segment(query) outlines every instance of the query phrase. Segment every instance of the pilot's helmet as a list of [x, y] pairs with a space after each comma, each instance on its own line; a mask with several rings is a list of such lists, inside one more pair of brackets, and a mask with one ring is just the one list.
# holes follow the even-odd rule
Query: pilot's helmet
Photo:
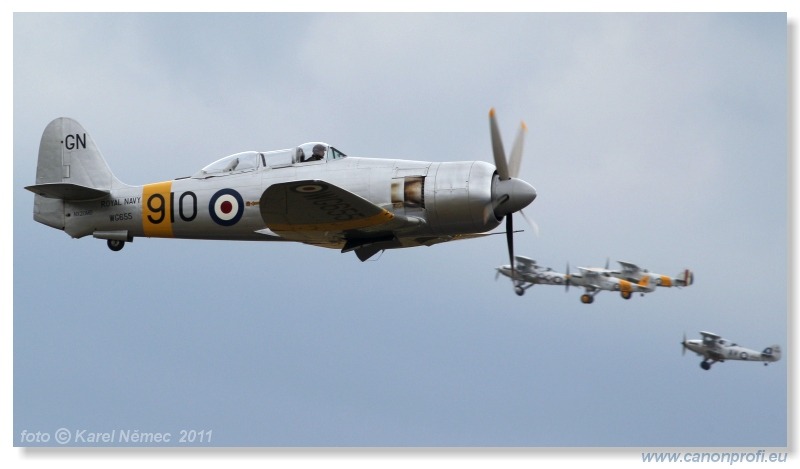
[[298, 147], [296, 151], [296, 161], [303, 161], [305, 158], [304, 152], [302, 148], [300, 147]]
[[326, 149], [325, 145], [320, 144], [316, 144], [313, 148], [312, 153], [313, 155], [318, 156], [324, 157]]

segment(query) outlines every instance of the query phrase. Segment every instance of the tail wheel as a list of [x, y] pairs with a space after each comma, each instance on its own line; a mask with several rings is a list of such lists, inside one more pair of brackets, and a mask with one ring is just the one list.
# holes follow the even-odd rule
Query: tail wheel
[[125, 241], [115, 240], [108, 240], [107, 243], [108, 247], [113, 251], [119, 251], [124, 247]]

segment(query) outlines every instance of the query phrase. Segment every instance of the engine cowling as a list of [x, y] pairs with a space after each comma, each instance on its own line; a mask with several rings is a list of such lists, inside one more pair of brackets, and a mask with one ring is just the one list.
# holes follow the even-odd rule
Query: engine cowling
[[470, 162], [447, 162], [432, 166], [427, 178], [435, 183], [426, 185], [425, 198], [428, 211], [428, 223], [437, 234], [456, 234], [479, 233], [489, 231], [497, 227], [505, 216], [523, 208], [532, 202], [536, 196], [535, 189], [524, 181], [512, 178], [504, 181], [500, 180], [494, 165], [479, 161]]

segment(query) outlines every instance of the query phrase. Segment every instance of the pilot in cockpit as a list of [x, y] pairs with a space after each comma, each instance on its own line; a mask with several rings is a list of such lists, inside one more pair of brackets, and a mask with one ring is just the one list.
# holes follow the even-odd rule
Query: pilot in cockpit
[[313, 148], [312, 155], [304, 161], [316, 161], [324, 159], [325, 155], [325, 146], [321, 144], [316, 144]]

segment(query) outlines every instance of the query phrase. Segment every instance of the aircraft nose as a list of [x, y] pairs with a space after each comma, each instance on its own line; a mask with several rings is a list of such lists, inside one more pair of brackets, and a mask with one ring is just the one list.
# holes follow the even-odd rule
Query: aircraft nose
[[497, 218], [502, 218], [507, 215], [518, 211], [529, 205], [536, 197], [537, 193], [534, 187], [525, 181], [517, 178], [512, 178], [505, 180], [496, 179], [493, 190], [494, 211]]

